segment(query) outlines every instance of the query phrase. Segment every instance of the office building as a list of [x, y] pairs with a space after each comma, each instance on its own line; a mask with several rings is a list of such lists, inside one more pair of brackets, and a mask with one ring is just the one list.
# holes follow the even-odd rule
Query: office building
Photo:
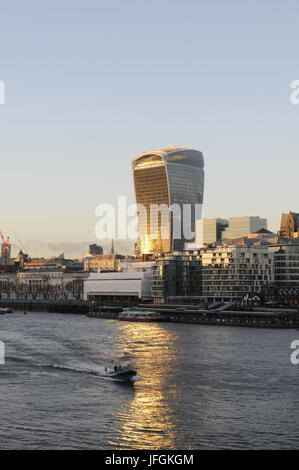
[[223, 237], [223, 233], [227, 227], [228, 227], [229, 223], [227, 220], [218, 218], [213, 218], [215, 219], [204, 219], [203, 222], [203, 244], [211, 244], [221, 242]]
[[89, 244], [89, 254], [93, 256], [94, 255], [98, 255], [103, 254], [103, 247], [99, 245], [95, 244], [91, 244], [90, 246]]
[[11, 244], [7, 243], [8, 242], [3, 242], [1, 245], [0, 264], [0, 265], [4, 265], [9, 263], [11, 259]]
[[[177, 147], [171, 147], [141, 154], [132, 161], [136, 203], [142, 205], [144, 210], [138, 208], [139, 226], [139, 244], [140, 254], [145, 255], [166, 253], [184, 249], [185, 243], [195, 241], [190, 232], [195, 232], [196, 220], [201, 217], [200, 211], [204, 194], [204, 160], [201, 151]], [[183, 229], [183, 205], [190, 205], [190, 218], [189, 223], [190, 233], [186, 235]], [[150, 208], [160, 207], [154, 218]], [[187, 216], [187, 210], [185, 206], [185, 213]], [[196, 206], [199, 211], [195, 213]]]
[[254, 233], [262, 229], [267, 229], [267, 219], [258, 217], [260, 216], [254, 217], [250, 216], [248, 217], [233, 217], [229, 219], [229, 226], [224, 230], [223, 235], [223, 239], [227, 239], [231, 240], [243, 237], [245, 237], [250, 234]]

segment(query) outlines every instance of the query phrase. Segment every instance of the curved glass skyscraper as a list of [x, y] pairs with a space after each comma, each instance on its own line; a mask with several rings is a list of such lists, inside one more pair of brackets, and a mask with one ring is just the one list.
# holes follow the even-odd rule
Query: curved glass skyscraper
[[[139, 241], [141, 254], [149, 254], [170, 252], [184, 249], [185, 242], [193, 242], [192, 238], [187, 238], [182, 224], [183, 206], [190, 205], [190, 229], [194, 233], [196, 220], [195, 205], [203, 205], [204, 185], [204, 160], [201, 151], [184, 148], [172, 147], [141, 154], [132, 161], [136, 203], [143, 206], [138, 208], [139, 224]], [[153, 215], [152, 208], [159, 205], [158, 216]]]

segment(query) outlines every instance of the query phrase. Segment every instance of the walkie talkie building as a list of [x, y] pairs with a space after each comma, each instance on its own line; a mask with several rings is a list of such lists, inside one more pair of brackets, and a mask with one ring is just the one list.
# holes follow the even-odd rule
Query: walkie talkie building
[[[140, 254], [151, 254], [166, 253], [184, 249], [185, 243], [194, 240], [186, 239], [182, 224], [183, 206], [190, 205], [190, 228], [194, 233], [196, 219], [194, 206], [203, 204], [204, 186], [204, 160], [201, 151], [177, 147], [172, 147], [141, 154], [132, 161], [136, 202], [138, 206]], [[159, 206], [158, 217], [153, 221], [151, 207]], [[177, 229], [177, 221], [181, 228], [178, 236]], [[173, 206], [180, 211], [172, 211]]]

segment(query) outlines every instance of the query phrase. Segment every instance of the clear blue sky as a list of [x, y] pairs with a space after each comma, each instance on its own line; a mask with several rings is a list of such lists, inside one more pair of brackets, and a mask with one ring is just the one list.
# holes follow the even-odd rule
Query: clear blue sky
[[206, 165], [205, 217], [255, 215], [268, 217], [270, 229], [278, 230], [281, 211], [299, 210], [298, 191], [299, 107], [290, 104], [290, 83], [299, 78], [298, 46], [299, 42], [299, 2], [294, 0], [254, 1], [151, 0], [121, 1], [84, 0], [20, 1], [0, 2], [0, 79], [6, 83], [6, 104], [0, 106], [1, 200], [0, 228], [7, 234], [14, 228], [32, 255], [46, 255], [65, 250], [68, 255], [83, 254], [89, 241], [94, 241], [95, 207], [102, 202], [114, 202], [118, 195], [127, 195], [133, 202], [133, 193], [130, 160], [151, 146], [156, 148], [169, 144], [188, 145], [203, 151]]

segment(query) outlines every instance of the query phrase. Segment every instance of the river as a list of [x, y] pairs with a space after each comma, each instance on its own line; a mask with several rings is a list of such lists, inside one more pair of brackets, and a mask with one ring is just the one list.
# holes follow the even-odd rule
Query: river
[[[167, 323], [134, 323], [100, 319], [76, 315], [31, 312], [26, 315], [17, 313], [0, 316], [0, 339], [5, 345], [5, 364], [0, 366], [0, 449], [107, 449], [116, 450], [149, 449], [299, 449], [299, 367], [290, 363], [290, 343], [299, 338], [299, 331], [291, 329], [279, 330]], [[104, 365], [113, 358], [134, 362], [140, 379], [132, 384], [122, 384], [103, 377]]]

